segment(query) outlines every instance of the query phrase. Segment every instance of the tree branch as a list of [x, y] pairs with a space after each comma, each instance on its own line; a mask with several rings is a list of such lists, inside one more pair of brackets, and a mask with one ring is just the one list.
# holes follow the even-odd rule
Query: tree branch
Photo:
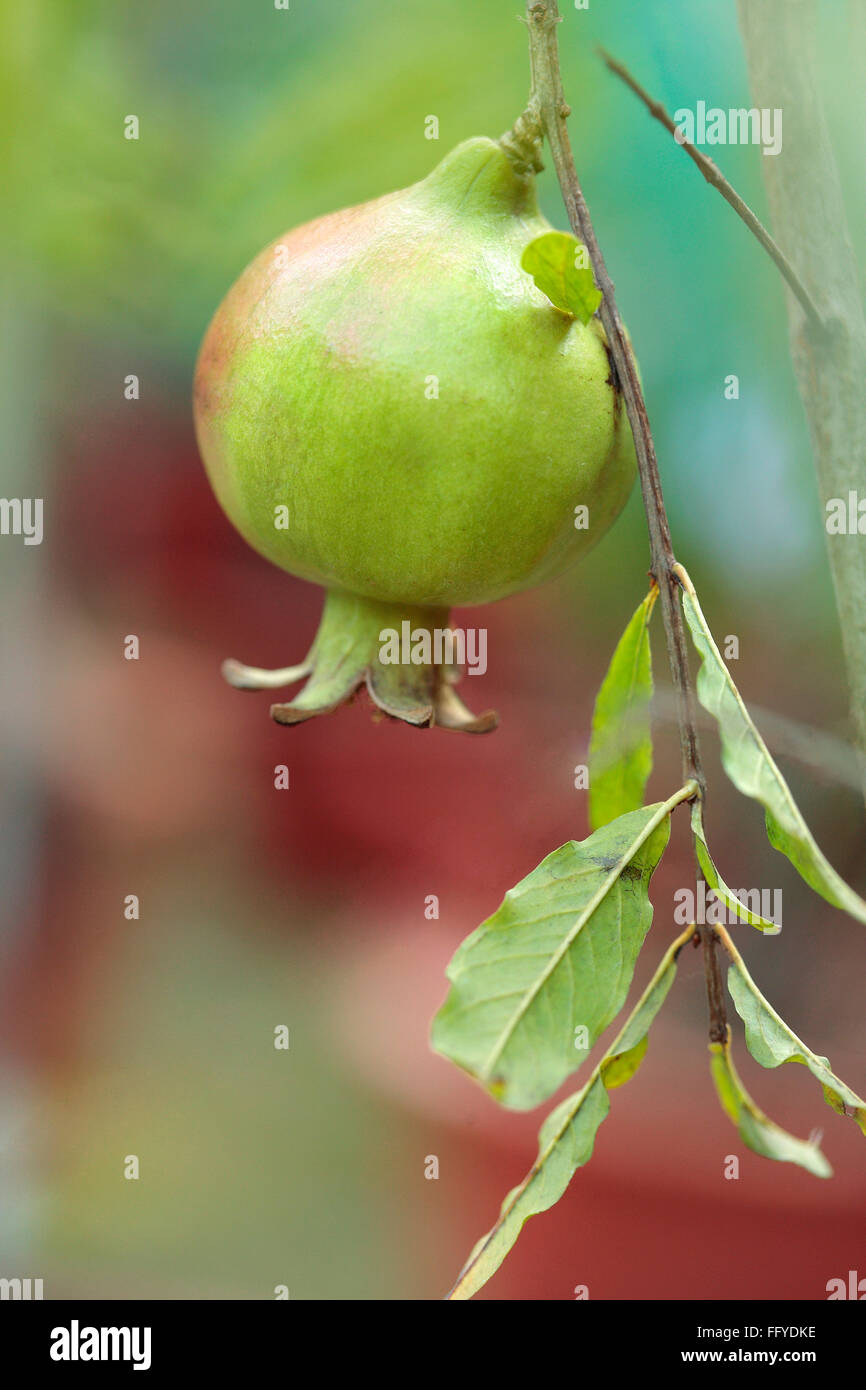
[[[556, 0], [527, 0], [526, 16], [529, 32], [531, 75], [530, 112], [537, 113], [546, 135], [572, 231], [586, 245], [602, 300], [599, 312], [605, 330], [614, 369], [619, 381], [633, 435], [650, 541], [652, 574], [656, 580], [677, 707], [684, 780], [695, 779], [703, 798], [706, 792], [696, 725], [696, 712], [677, 582], [673, 572], [675, 560], [655, 449], [635, 358], [615, 301], [614, 291], [577, 175], [566, 123], [570, 111], [563, 93], [558, 54], [557, 29], [560, 19]], [[715, 951], [715, 934], [710, 926], [698, 928], [702, 942], [709, 1008], [711, 1041], [720, 1041], [728, 1036], [722, 982]]]

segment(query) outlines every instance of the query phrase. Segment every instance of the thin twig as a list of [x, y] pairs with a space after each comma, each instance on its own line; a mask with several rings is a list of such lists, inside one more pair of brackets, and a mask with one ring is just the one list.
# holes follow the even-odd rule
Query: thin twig
[[[613, 366], [621, 388], [633, 436], [650, 541], [652, 574], [657, 583], [673, 684], [676, 694], [684, 780], [695, 779], [703, 798], [706, 792], [697, 732], [696, 711], [677, 582], [673, 571], [676, 564], [651, 430], [634, 356], [615, 302], [614, 292], [577, 175], [566, 123], [570, 111], [563, 93], [558, 54], [557, 29], [560, 19], [556, 0], [527, 0], [532, 87], [529, 107], [537, 111], [545, 131], [572, 231], [586, 246], [602, 299], [599, 312], [606, 333]], [[715, 937], [712, 927], [700, 926], [709, 1007], [711, 1040], [719, 1041], [728, 1037], [722, 982], [715, 951]]]
[[599, 47], [598, 52], [609, 69], [620, 78], [644, 104], [651, 115], [673, 135], [676, 141], [695, 164], [707, 182], [716, 189], [737, 214], [770, 256], [813, 324], [818, 327], [823, 325], [823, 319], [812, 298], [790, 261], [771, 235], [725, 177], [715, 162], [684, 137], [682, 132], [662, 104], [640, 85], [627, 68], [603, 49]]

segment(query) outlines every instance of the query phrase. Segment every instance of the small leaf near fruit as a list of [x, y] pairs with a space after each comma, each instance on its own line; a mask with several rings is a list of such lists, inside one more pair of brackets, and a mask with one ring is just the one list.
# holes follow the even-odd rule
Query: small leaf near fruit
[[602, 293], [597, 288], [586, 247], [569, 233], [551, 231], [535, 238], [525, 247], [521, 260], [521, 267], [531, 275], [536, 285], [555, 307], [587, 324], [597, 310], [602, 300]]

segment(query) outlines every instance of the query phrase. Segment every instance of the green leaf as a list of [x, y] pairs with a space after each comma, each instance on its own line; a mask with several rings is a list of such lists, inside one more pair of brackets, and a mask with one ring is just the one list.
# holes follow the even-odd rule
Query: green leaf
[[667, 802], [629, 813], [580, 842], [569, 842], [551, 854], [507, 894], [499, 909], [461, 944], [446, 971], [453, 985], [433, 1024], [432, 1047], [464, 1068], [506, 1106], [526, 1110], [545, 1100], [579, 1065], [626, 1000], [637, 957], [653, 917], [647, 886], [669, 840], [671, 808], [692, 793], [692, 782]]
[[711, 1043], [709, 1047], [711, 1055], [711, 1071], [722, 1106], [736, 1126], [744, 1143], [756, 1153], [776, 1161], [795, 1163], [818, 1177], [832, 1177], [832, 1169], [817, 1144], [797, 1139], [779, 1127], [760, 1110], [745, 1090], [733, 1064], [729, 1044]]
[[710, 855], [703, 826], [701, 806], [699, 802], [695, 802], [692, 807], [691, 821], [695, 842], [696, 857], [700, 868], [709, 886], [723, 903], [741, 920], [770, 935], [780, 934], [781, 926], [751, 911], [744, 900], [746, 895], [745, 890], [734, 893], [722, 880]]
[[830, 903], [866, 924], [866, 903], [849, 887], [824, 856], [811, 834], [787, 785], [749, 714], [712, 637], [690, 581], [680, 567], [684, 587], [683, 600], [684, 610], [694, 643], [703, 661], [696, 681], [699, 701], [718, 722], [721, 739], [723, 764], [728, 775], [740, 791], [761, 803], [765, 807], [767, 832], [771, 845], [786, 855], [807, 883]]
[[580, 1091], [564, 1100], [545, 1120], [540, 1130], [538, 1157], [524, 1181], [507, 1195], [496, 1224], [476, 1245], [449, 1296], [453, 1301], [469, 1299], [490, 1279], [514, 1245], [527, 1218], [548, 1210], [562, 1197], [576, 1170], [591, 1158], [597, 1130], [609, 1111], [608, 1091], [628, 1080], [636, 1072], [647, 1047], [647, 1033], [669, 990], [675, 976], [677, 956], [694, 932], [691, 925], [669, 948], [618, 1037]]
[[779, 1016], [758, 989], [728, 933], [722, 930], [720, 935], [732, 959], [728, 974], [728, 987], [737, 1011], [745, 1025], [747, 1047], [751, 1054], [763, 1067], [772, 1068], [791, 1061], [805, 1065], [821, 1085], [827, 1104], [840, 1115], [851, 1116], [866, 1135], [866, 1103], [832, 1072], [828, 1059], [812, 1052]]
[[643, 805], [646, 787], [652, 769], [653, 753], [649, 713], [653, 692], [649, 623], [658, 591], [654, 585], [631, 619], [618, 644], [596, 699], [589, 750], [589, 817], [591, 828], [596, 829], [622, 815]]
[[592, 318], [601, 302], [602, 295], [596, 286], [586, 247], [570, 234], [552, 230], [530, 241], [524, 250], [521, 259], [521, 267], [533, 277], [536, 285], [557, 308], [575, 317], [585, 324]]

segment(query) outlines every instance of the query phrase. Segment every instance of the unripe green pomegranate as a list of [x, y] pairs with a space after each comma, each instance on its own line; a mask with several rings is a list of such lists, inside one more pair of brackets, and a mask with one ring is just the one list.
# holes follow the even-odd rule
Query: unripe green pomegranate
[[[226, 662], [225, 677], [242, 688], [273, 688], [309, 677], [300, 695], [270, 712], [288, 724], [335, 708], [364, 683], [380, 709], [416, 724], [482, 730], [495, 726], [495, 714], [474, 719], [455, 695], [455, 666], [435, 656], [434, 635], [448, 630], [450, 606], [481, 604], [520, 591], [562, 572], [604, 534], [626, 501], [636, 471], [632, 439], [610, 367], [603, 328], [595, 317], [587, 325], [555, 308], [520, 265], [525, 245], [551, 228], [537, 208], [533, 164], [507, 137], [463, 142], [417, 185], [303, 225], [270, 246], [246, 269], [220, 306], [205, 336], [195, 376], [195, 420], [201, 454], [218, 501], [250, 546], [282, 568], [327, 588], [323, 624], [303, 664], [273, 673]], [[383, 661], [383, 633], [430, 634], [409, 663]], [[577, 528], [574, 513], [587, 507], [589, 526]]]

